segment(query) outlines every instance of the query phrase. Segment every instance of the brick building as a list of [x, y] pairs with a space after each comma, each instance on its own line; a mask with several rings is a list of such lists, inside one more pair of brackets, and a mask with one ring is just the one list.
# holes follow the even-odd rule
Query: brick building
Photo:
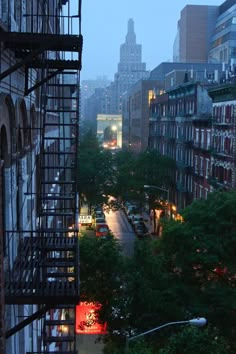
[[170, 157], [176, 161], [176, 185], [170, 194], [173, 200], [170, 201], [177, 205], [179, 211], [183, 209], [197, 197], [205, 197], [210, 190], [207, 177], [208, 177], [209, 163], [210, 136], [211, 130], [211, 108], [212, 110], [211, 100], [205, 87], [198, 83], [194, 82], [189, 82], [169, 90], [163, 95], [158, 95], [152, 101], [150, 107], [150, 122], [149, 129], [150, 133], [149, 144], [149, 149], [157, 149], [163, 155]]

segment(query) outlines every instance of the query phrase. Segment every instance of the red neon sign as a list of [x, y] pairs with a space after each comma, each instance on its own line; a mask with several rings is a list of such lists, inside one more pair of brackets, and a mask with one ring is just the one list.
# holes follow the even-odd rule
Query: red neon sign
[[75, 332], [78, 334], [105, 334], [106, 332], [106, 324], [107, 323], [103, 324], [98, 323], [97, 312], [101, 307], [101, 305], [97, 303], [95, 303], [81, 302], [80, 304], [76, 306], [76, 321]]

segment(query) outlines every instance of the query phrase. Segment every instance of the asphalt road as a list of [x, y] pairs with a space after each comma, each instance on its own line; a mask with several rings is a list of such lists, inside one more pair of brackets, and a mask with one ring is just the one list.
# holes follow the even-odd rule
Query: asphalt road
[[136, 239], [136, 236], [130, 223], [129, 222], [125, 213], [123, 210], [119, 210], [115, 211], [110, 210], [109, 212], [105, 212], [106, 220], [109, 227], [111, 231], [120, 244], [122, 248], [122, 251], [124, 255], [130, 257], [133, 255], [134, 243]]
[[[135, 239], [136, 241], [136, 236], [131, 225], [128, 220], [127, 216], [123, 210], [119, 210], [115, 211], [109, 210], [109, 212], [105, 211], [105, 213], [106, 221], [111, 231], [114, 236], [118, 241], [120, 243], [123, 255], [128, 257], [132, 257], [133, 253], [134, 245]], [[92, 237], [94, 236], [94, 232], [95, 231], [86, 229], [86, 227], [81, 227], [81, 231]]]

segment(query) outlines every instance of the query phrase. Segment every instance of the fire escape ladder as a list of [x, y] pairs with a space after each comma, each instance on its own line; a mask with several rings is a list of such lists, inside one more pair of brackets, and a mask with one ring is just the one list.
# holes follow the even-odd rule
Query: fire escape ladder
[[236, 188], [236, 106], [234, 106], [233, 119], [233, 135], [232, 139], [233, 157], [233, 162], [232, 179], [232, 188]]
[[[82, 50], [82, 37], [80, 33], [80, 18], [81, 0], [78, 1], [78, 14], [72, 16], [71, 6], [72, 0], [46, 0], [42, 3], [45, 8], [43, 13], [27, 15], [42, 25], [43, 30], [29, 33], [25, 32], [12, 32], [0, 31], [0, 40], [5, 48], [15, 53], [16, 63], [0, 74], [0, 81], [20, 68], [25, 68], [25, 94], [29, 95], [34, 89], [38, 101], [37, 131], [39, 132], [36, 149], [36, 182], [37, 188], [35, 201], [36, 221], [31, 223], [33, 229], [10, 230], [6, 231], [7, 239], [16, 239], [17, 251], [12, 263], [11, 269], [7, 269], [5, 276], [5, 304], [10, 305], [34, 305], [34, 312], [21, 322], [17, 323], [15, 327], [8, 330], [8, 338], [35, 320], [39, 320], [42, 328], [40, 344], [40, 351], [27, 352], [26, 354], [45, 354], [49, 353], [76, 354], [75, 315], [75, 309], [79, 301], [79, 259], [78, 236], [78, 205], [79, 207], [77, 174], [79, 123], [79, 88]], [[62, 5], [66, 5], [68, 15], [59, 16], [60, 11], [53, 15], [49, 12], [57, 6], [61, 9]], [[79, 23], [76, 29], [79, 35], [71, 35], [75, 28], [71, 23], [75, 18]], [[61, 34], [61, 24], [63, 29]]]
[[[39, 229], [46, 242], [43, 248], [43, 265], [44, 269], [43, 276], [46, 283], [57, 284], [57, 290], [53, 295], [55, 304], [59, 305], [59, 309], [49, 311], [44, 318], [43, 345], [46, 351], [53, 345], [57, 350], [74, 352], [76, 345], [74, 326], [75, 326], [75, 306], [79, 302], [78, 239], [77, 221], [78, 215], [77, 180], [76, 168], [77, 164], [78, 114], [78, 87], [79, 77], [77, 72], [73, 70], [63, 70], [59, 75], [54, 76], [45, 83], [42, 93], [42, 113], [40, 167], [41, 174], [40, 178], [39, 213]], [[47, 76], [52, 75], [50, 64], [47, 68]], [[63, 307], [59, 304], [67, 304], [67, 308]]]

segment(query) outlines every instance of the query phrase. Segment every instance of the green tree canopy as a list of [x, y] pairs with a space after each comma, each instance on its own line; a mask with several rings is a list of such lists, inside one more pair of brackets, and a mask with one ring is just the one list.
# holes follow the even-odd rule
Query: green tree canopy
[[206, 328], [184, 327], [183, 329], [178, 331], [177, 334], [171, 336], [164, 348], [159, 350], [159, 354], [188, 354], [192, 353], [205, 354], [211, 353], [218, 354], [228, 354], [233, 353], [229, 345], [226, 340], [222, 337], [216, 329], [212, 327]]
[[81, 199], [85, 199], [89, 207], [93, 205], [100, 204], [107, 201], [107, 197], [111, 192], [112, 187], [114, 183], [115, 174], [112, 161], [112, 156], [111, 152], [100, 147], [96, 135], [90, 130], [84, 137], [80, 144], [78, 168], [79, 180], [79, 184], [78, 186], [80, 194]]
[[233, 338], [235, 334], [235, 322], [236, 300], [235, 296], [236, 264], [235, 252], [236, 246], [236, 191], [225, 192], [219, 191], [209, 194], [208, 200], [198, 200], [184, 210], [184, 223], [178, 223], [173, 222], [166, 225], [160, 244], [160, 250], [166, 259], [167, 265], [167, 269], [175, 274], [175, 278], [179, 279], [184, 287], [188, 290], [186, 300], [186, 310], [195, 315], [203, 315], [208, 318], [209, 322], [220, 329], [220, 332], [230, 338]]

